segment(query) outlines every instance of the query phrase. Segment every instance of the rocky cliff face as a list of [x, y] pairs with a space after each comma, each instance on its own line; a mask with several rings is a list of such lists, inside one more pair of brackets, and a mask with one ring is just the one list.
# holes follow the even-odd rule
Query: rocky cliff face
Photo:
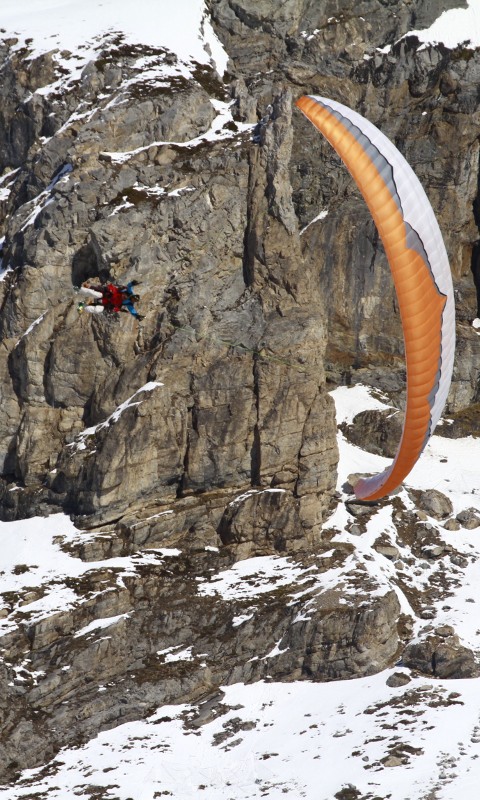
[[[319, 523], [332, 491], [336, 456], [331, 405], [325, 395], [322, 359], [325, 346], [321, 304], [310, 305], [312, 274], [304, 270], [288, 173], [292, 141], [291, 98], [286, 88], [275, 97], [270, 126], [256, 145], [227, 115], [224, 139], [183, 147], [179, 144], [152, 145], [152, 141], [188, 142], [209, 128], [216, 116], [213, 101], [226, 105], [228, 89], [206, 70], [194, 82], [153, 89], [134, 68], [139, 55], [113, 48], [86, 71], [85, 83], [54, 103], [61, 107], [54, 124], [49, 104], [42, 111], [59, 130], [40, 148], [33, 142], [25, 160], [26, 121], [12, 166], [23, 164], [13, 175], [6, 210], [5, 262], [13, 269], [5, 278], [2, 322], [5, 425], [2, 429], [2, 472], [25, 485], [27, 496], [41, 492], [43, 502], [100, 519], [118, 518], [132, 503], [169, 502], [184, 495], [259, 485], [283, 486], [306, 508], [313, 493]], [[146, 318], [141, 327], [133, 320], [78, 319], [73, 286], [93, 276], [121, 281], [139, 279]], [[103, 424], [121, 404], [141, 391], [116, 424]], [[71, 108], [94, 103], [93, 110], [80, 120]], [[142, 386], [157, 380], [156, 390], [142, 393]], [[42, 132], [42, 120], [35, 117], [35, 124]]]
[[[63, 75], [52, 52], [32, 60], [14, 39], [3, 39], [0, 128], [0, 211], [4, 237], [1, 292], [0, 421], [1, 517], [7, 521], [64, 510], [86, 534], [67, 545], [78, 560], [102, 562], [72, 586], [79, 600], [74, 609], [35, 621], [28, 612], [29, 597], [4, 597], [12, 627], [3, 639], [1, 777], [48, 758], [69, 736], [72, 742], [170, 701], [203, 696], [225, 682], [264, 678], [333, 680], [378, 670], [394, 661], [409, 633], [394, 592], [385, 591], [368, 603], [370, 586], [349, 549], [329, 546], [331, 534], [321, 528], [335, 501], [337, 450], [334, 411], [326, 381], [365, 382], [398, 394], [403, 388], [402, 340], [393, 289], [375, 229], [353, 184], [326, 144], [292, 108], [292, 99], [306, 91], [335, 97], [363, 112], [397, 143], [421, 178], [438, 214], [451, 260], [459, 303], [459, 357], [449, 406], [454, 413], [477, 401], [480, 341], [467, 323], [476, 308], [469, 261], [477, 237], [479, 55], [468, 48], [421, 47], [407, 31], [429, 25], [440, 11], [439, 2], [290, 2], [211, 0], [209, 7], [215, 29], [231, 58], [222, 80], [211, 66], [198, 65], [193, 77], [155, 78], [155, 71], [176, 65], [176, 55], [109, 37], [76, 82]], [[294, 626], [301, 604], [280, 587], [239, 627], [233, 620], [251, 610], [249, 603], [197, 592], [198, 580], [231, 567], [237, 560], [273, 554], [292, 557], [301, 575], [339, 567], [359, 589], [345, 602], [340, 588], [309, 584], [309, 616]], [[139, 282], [143, 319], [79, 316], [74, 287], [89, 278]], [[120, 584], [112, 560], [160, 548], [176, 548], [182, 555], [139, 563]], [[119, 615], [110, 643], [72, 635], [94, 619]], [[193, 647], [197, 657], [182, 670], [157, 654], [179, 646]], [[27, 658], [28, 672], [46, 675], [41, 680], [9, 681]], [[406, 531], [411, 523], [405, 508], [397, 509]], [[98, 701], [99, 683], [110, 685], [108, 696]], [[284, 654], [272, 661], [267, 655], [277, 644]]]

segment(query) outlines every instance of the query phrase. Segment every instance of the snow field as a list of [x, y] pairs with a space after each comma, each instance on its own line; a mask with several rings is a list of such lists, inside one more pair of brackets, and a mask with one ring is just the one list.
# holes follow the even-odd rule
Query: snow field
[[[32, 52], [32, 58], [54, 49], [60, 50], [59, 62], [75, 76], [80, 73], [88, 61], [95, 57], [99, 36], [122, 33], [127, 43], [166, 48], [177, 54], [181, 61], [207, 63], [213, 60], [220, 75], [225, 71], [228, 57], [214, 32], [207, 14], [204, 0], [175, 0], [174, 4], [167, 0], [138, 0], [133, 4], [128, 0], [61, 0], [24, 0], [20, 3], [15, 0], [2, 0], [1, 25], [8, 33], [19, 37], [19, 48], [27, 42]], [[74, 59], [67, 58], [63, 51], [69, 51], [74, 55]]]
[[[328, 684], [297, 683], [293, 684], [262, 683], [225, 687], [222, 701], [230, 710], [198, 728], [191, 726], [197, 708], [189, 706], [165, 706], [146, 721], [131, 722], [99, 735], [83, 747], [61, 751], [50, 766], [49, 775], [43, 778], [40, 770], [26, 770], [16, 788], [0, 789], [1, 800], [18, 800], [35, 796], [58, 800], [91, 797], [92, 787], [104, 787], [104, 800], [153, 800], [163, 795], [182, 800], [205, 796], [209, 800], [248, 800], [263, 797], [280, 800], [286, 797], [331, 800], [343, 787], [355, 786], [364, 796], [424, 800], [433, 789], [439, 800], [474, 800], [480, 776], [480, 710], [477, 681], [425, 681], [419, 678], [401, 689], [386, 689], [386, 672], [369, 678]], [[408, 763], [395, 765], [400, 754], [408, 758]]]

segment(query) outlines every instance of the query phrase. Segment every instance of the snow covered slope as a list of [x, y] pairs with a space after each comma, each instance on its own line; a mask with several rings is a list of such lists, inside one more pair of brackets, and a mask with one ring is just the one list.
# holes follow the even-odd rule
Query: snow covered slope
[[[167, 0], [138, 0], [134, 3], [124, 0], [82, 0], [24, 0], [20, 3], [9, 0], [3, 0], [0, 15], [0, 26], [11, 36], [15, 35], [19, 37], [18, 48], [28, 46], [32, 58], [48, 51], [58, 50], [57, 61], [75, 78], [89, 61], [94, 57], [102, 36], [121, 35], [125, 43], [167, 48], [187, 64], [191, 62], [208, 63], [213, 59], [220, 77], [226, 69], [227, 56], [213, 31], [203, 0], [176, 0], [173, 4]], [[66, 53], [61, 51], [69, 51], [74, 56], [66, 58]]]
[[480, 7], [477, 0], [467, 0], [467, 7], [444, 11], [429, 28], [411, 31], [409, 35], [416, 35], [424, 46], [433, 43], [442, 43], [447, 47], [452, 49], [462, 44], [469, 48], [473, 49], [480, 46]]

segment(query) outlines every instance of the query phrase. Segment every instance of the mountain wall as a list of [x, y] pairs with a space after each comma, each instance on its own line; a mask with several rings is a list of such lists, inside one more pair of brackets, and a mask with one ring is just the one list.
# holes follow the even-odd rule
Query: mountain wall
[[[319, 0], [209, 0], [213, 25], [230, 58], [224, 77], [200, 63], [190, 80], [181, 75], [173, 52], [127, 44], [120, 35], [106, 37], [79, 80], [68, 80], [54, 52], [32, 59], [13, 37], [1, 42], [0, 137], [0, 219], [4, 236], [0, 326], [0, 515], [5, 521], [65, 511], [85, 533], [71, 552], [91, 563], [162, 548], [176, 548], [183, 554], [174, 563], [144, 565], [119, 586], [114, 567], [95, 568], [75, 584], [78, 608], [33, 622], [26, 597], [6, 597], [15, 627], [2, 641], [2, 777], [49, 758], [67, 740], [74, 742], [170, 701], [208, 696], [224, 682], [265, 678], [330, 680], [378, 671], [397, 657], [409, 633], [393, 591], [366, 602], [375, 585], [357, 579], [358, 593], [345, 602], [340, 590], [315, 588], [309, 616], [294, 626], [300, 606], [280, 589], [240, 628], [231, 622], [249, 603], [197, 597], [196, 580], [247, 558], [277, 554], [294, 558], [306, 571], [330, 552], [330, 537], [321, 527], [336, 501], [337, 450], [334, 408], [328, 389], [335, 383], [371, 383], [402, 402], [404, 374], [402, 337], [393, 287], [376, 230], [355, 186], [327, 144], [293, 108], [294, 98], [306, 92], [334, 97], [365, 114], [399, 146], [422, 181], [436, 211], [451, 260], [458, 303], [458, 359], [448, 408], [453, 417], [479, 401], [480, 340], [469, 324], [476, 311], [470, 259], [478, 234], [478, 149], [480, 56], [467, 47], [422, 46], [408, 31], [430, 25], [442, 9], [461, 6], [458, 2]], [[74, 287], [89, 279], [139, 282], [141, 323], [128, 315], [79, 315]], [[122, 614], [109, 645], [73, 634], [93, 619]], [[207, 670], [197, 659], [182, 670], [156, 657], [159, 651], [184, 645], [209, 655]], [[324, 564], [331, 568], [346, 565], [353, 551], [337, 546]], [[26, 658], [29, 674], [45, 674], [45, 679], [9, 680]], [[256, 660], [280, 642], [285, 653], [273, 662]], [[110, 685], [108, 696], [98, 697], [99, 683]]]

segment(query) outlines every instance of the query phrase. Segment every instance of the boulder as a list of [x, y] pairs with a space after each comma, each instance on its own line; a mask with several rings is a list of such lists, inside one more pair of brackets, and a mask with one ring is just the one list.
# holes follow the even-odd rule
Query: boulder
[[470, 508], [462, 511], [456, 515], [456, 519], [462, 528], [472, 530], [480, 526], [480, 512], [475, 508]]
[[411, 682], [411, 677], [407, 674], [403, 672], [394, 672], [387, 678], [386, 683], [389, 687], [398, 688], [406, 685]]
[[367, 451], [390, 458], [394, 457], [401, 437], [404, 415], [392, 409], [383, 411], [375, 410], [369, 410], [361, 412], [355, 416], [351, 424], [340, 426], [347, 440]]
[[430, 516], [438, 520], [442, 520], [452, 515], [453, 507], [451, 500], [445, 495], [436, 489], [420, 490], [409, 489], [408, 493], [418, 509], [423, 511]]
[[444, 524], [444, 528], [449, 531], [458, 531], [462, 527], [459, 521], [455, 518], [451, 518], [446, 520]]
[[479, 669], [473, 651], [469, 648], [461, 644], [460, 639], [449, 626], [443, 626], [432, 633], [426, 633], [407, 645], [402, 654], [402, 664], [411, 669], [416, 670], [425, 675], [431, 675], [441, 678], [470, 678], [479, 676]]

